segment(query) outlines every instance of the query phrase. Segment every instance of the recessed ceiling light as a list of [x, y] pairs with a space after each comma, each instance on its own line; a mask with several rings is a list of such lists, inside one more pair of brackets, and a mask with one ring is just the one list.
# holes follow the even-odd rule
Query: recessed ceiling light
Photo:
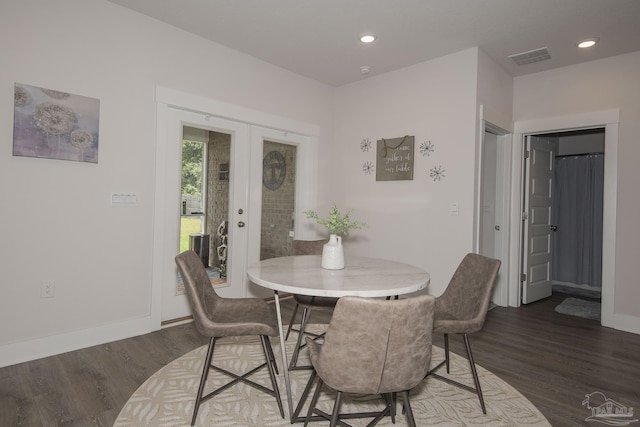
[[363, 43], [371, 43], [375, 41], [376, 40], [376, 36], [374, 34], [368, 33], [366, 34], [361, 35], [360, 40]]
[[599, 38], [590, 38], [579, 41], [576, 45], [577, 47], [582, 48], [586, 48], [594, 46], [599, 40]]

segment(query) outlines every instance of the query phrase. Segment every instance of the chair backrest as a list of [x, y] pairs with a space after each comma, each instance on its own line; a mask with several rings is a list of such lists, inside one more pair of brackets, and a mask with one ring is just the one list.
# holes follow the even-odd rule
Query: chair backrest
[[293, 240], [292, 245], [292, 255], [321, 255], [323, 251], [323, 247], [328, 241], [328, 239], [322, 239], [320, 240]]
[[175, 257], [175, 261], [181, 274], [196, 326], [200, 333], [207, 336], [211, 335], [212, 322], [213, 312], [221, 300], [213, 288], [211, 282], [199, 257], [194, 251], [190, 250], [180, 254]]
[[315, 365], [318, 373], [326, 384], [335, 389], [348, 393], [379, 394], [412, 389], [424, 379], [430, 364], [432, 349], [432, 335], [434, 304], [434, 296], [422, 295], [413, 298], [394, 300], [385, 300], [346, 296], [340, 299], [336, 306]]
[[501, 262], [500, 260], [490, 258], [474, 253], [469, 253], [463, 259], [456, 270], [443, 294], [436, 299], [436, 322], [438, 322], [439, 313], [445, 313], [456, 320], [465, 322], [465, 332], [470, 333], [481, 329], [483, 325], [491, 298]]

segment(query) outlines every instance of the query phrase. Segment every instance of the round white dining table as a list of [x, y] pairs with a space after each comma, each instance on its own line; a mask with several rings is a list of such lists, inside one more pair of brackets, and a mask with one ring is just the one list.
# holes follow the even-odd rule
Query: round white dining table
[[350, 256], [345, 259], [345, 269], [329, 270], [321, 268], [321, 255], [299, 255], [294, 256], [274, 258], [263, 260], [250, 266], [247, 271], [249, 279], [256, 284], [274, 291], [283, 366], [289, 411], [291, 422], [298, 421], [294, 417], [291, 388], [282, 322], [279, 293], [286, 293], [339, 298], [344, 296], [379, 297], [395, 296], [412, 293], [426, 288], [431, 280], [429, 274], [423, 269], [401, 262], [366, 257]]

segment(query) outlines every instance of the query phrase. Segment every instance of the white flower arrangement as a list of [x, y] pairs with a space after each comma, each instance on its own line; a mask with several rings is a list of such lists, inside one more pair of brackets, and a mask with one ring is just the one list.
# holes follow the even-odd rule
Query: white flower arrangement
[[335, 203], [329, 212], [329, 216], [326, 220], [319, 217], [316, 211], [310, 210], [305, 211], [304, 214], [310, 219], [315, 219], [317, 224], [325, 226], [330, 234], [342, 235], [346, 235], [350, 229], [361, 229], [367, 226], [366, 222], [356, 221], [352, 221], [350, 218], [351, 210], [344, 215], [340, 213]]

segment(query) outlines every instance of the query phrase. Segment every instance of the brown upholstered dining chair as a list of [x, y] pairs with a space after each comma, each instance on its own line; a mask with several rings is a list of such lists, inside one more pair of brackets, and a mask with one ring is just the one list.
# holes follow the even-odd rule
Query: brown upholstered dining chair
[[[298, 366], [297, 363], [300, 350], [304, 345], [302, 339], [304, 335], [308, 335], [312, 336], [316, 339], [322, 337], [323, 333], [319, 335], [305, 331], [310, 317], [312, 307], [319, 307], [334, 308], [337, 302], [338, 298], [310, 296], [294, 294], [293, 297], [296, 303], [294, 310], [289, 323], [285, 339], [288, 339], [290, 332], [293, 330], [299, 333], [289, 366], [289, 370], [302, 369], [310, 369], [312, 366]], [[321, 255], [322, 253], [324, 244], [328, 242], [328, 238], [319, 240], [293, 240], [292, 245], [292, 255]], [[304, 307], [299, 330], [293, 327], [295, 317], [300, 306]]]
[[[395, 393], [401, 393], [408, 424], [416, 426], [409, 399], [409, 391], [415, 387], [425, 378], [432, 355], [432, 329], [435, 298], [427, 294], [415, 297], [396, 300], [385, 300], [346, 296], [338, 301], [322, 344], [308, 337], [306, 339], [314, 369], [305, 392], [309, 390], [316, 376], [319, 380], [307, 413], [305, 425], [316, 415], [330, 420], [330, 426], [345, 425], [341, 420], [357, 418], [374, 417], [369, 425], [373, 425], [389, 414], [395, 424]], [[344, 393], [371, 395], [384, 395], [385, 407], [379, 412], [340, 414], [340, 407]], [[327, 413], [316, 408], [319, 394], [324, 384], [336, 391], [337, 395], [331, 416]]]
[[[477, 394], [484, 414], [486, 414], [486, 409], [468, 335], [478, 331], [483, 327], [501, 262], [478, 254], [470, 253], [463, 258], [442, 295], [436, 298], [434, 320], [434, 333], [444, 333], [445, 359], [427, 374], [469, 391]], [[445, 364], [447, 373], [450, 373], [449, 358], [449, 334], [462, 334], [474, 382], [475, 388], [455, 381], [434, 372], [441, 368]]]
[[[195, 424], [200, 404], [240, 381], [275, 397], [281, 414], [284, 419], [284, 413], [276, 378], [277, 368], [269, 337], [278, 335], [277, 317], [274, 308], [265, 301], [257, 298], [230, 299], [218, 296], [212, 286], [205, 269], [198, 255], [193, 251], [185, 251], [174, 258], [181, 273], [196, 326], [201, 334], [210, 338], [208, 349], [194, 407], [191, 425]], [[216, 341], [219, 338], [234, 336], [259, 335], [266, 362], [242, 375], [237, 375], [212, 364], [212, 360]], [[208, 375], [211, 368], [232, 378], [232, 381], [203, 396]], [[272, 390], [246, 378], [266, 366], [268, 369]]]

